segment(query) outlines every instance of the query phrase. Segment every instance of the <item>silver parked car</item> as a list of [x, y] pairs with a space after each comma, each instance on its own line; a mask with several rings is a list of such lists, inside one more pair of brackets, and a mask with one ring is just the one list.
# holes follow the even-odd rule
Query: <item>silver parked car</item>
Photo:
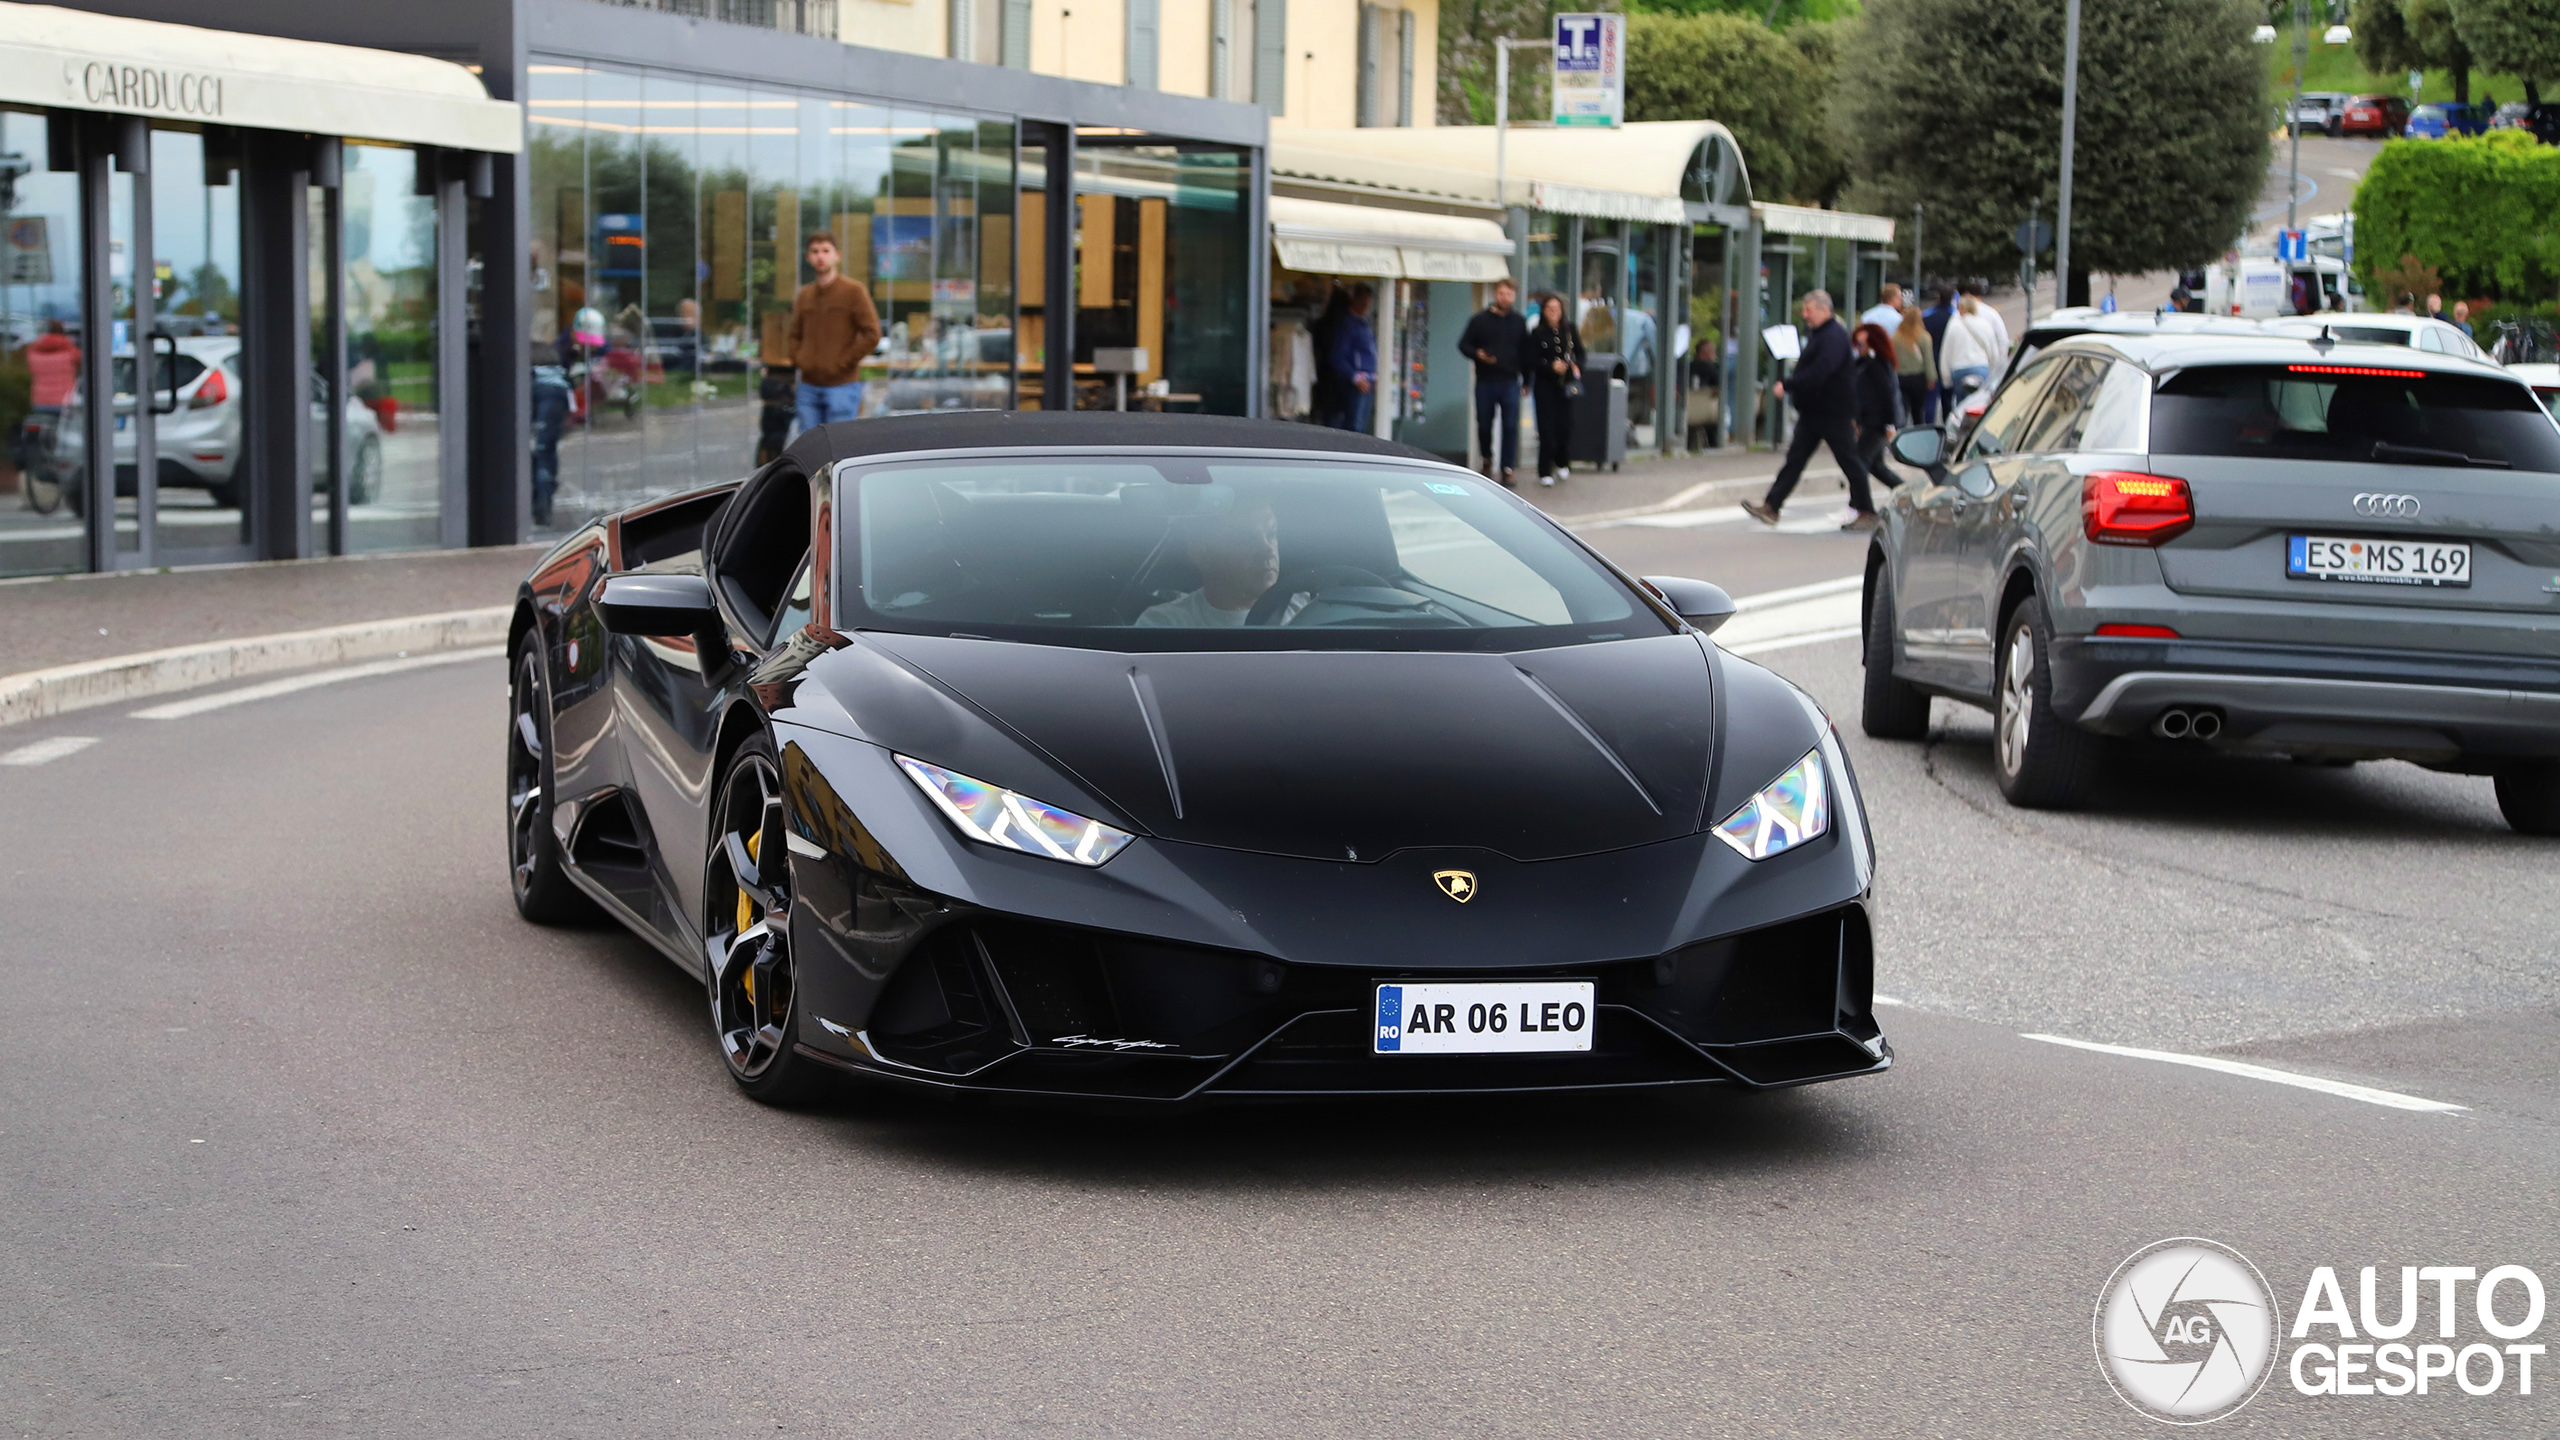
[[2518, 831], [2560, 835], [2560, 431], [2521, 380], [2492, 364], [2413, 348], [2276, 338], [2088, 335], [2060, 342], [2011, 376], [1958, 445], [1938, 426], [1902, 431], [1892, 452], [1924, 477], [1893, 492], [1867, 563], [1864, 725], [1870, 736], [1915, 739], [1926, 731], [1930, 695], [1946, 695], [1993, 711], [1997, 781], [2013, 804], [2059, 807], [2077, 799], [2111, 738], [2144, 736], [2332, 763], [2394, 757], [2454, 772], [2494, 775], [2501, 811]]
[[[159, 486], [202, 489], [222, 508], [240, 507], [239, 466], [243, 451], [241, 340], [232, 336], [176, 337], [174, 353], [159, 350], [155, 385], [165, 405], [174, 391], [174, 408], [158, 416], [155, 433]], [[366, 504], [378, 499], [383, 473], [383, 431], [374, 411], [350, 395], [345, 408], [349, 464], [347, 472], [349, 503]], [[48, 439], [56, 482], [76, 508], [81, 503], [78, 481], [87, 472], [81, 397], [76, 390]], [[117, 494], [135, 495], [135, 359], [128, 353], [114, 359]], [[312, 378], [313, 485], [326, 484], [324, 432], [328, 380], [316, 371]]]

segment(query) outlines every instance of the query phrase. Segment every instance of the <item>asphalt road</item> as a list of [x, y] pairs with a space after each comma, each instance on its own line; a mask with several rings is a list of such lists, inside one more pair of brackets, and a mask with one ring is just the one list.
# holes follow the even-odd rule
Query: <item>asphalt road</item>
[[[1889, 1075], [1801, 1091], [1641, 1100], [1332, 1105], [1131, 1119], [972, 1109], [873, 1094], [815, 1113], [772, 1113], [734, 1095], [711, 1048], [699, 989], [630, 937], [525, 926], [507, 903], [498, 792], [503, 666], [486, 658], [352, 680], [164, 721], [95, 712], [5, 731], [0, 753], [78, 735], [96, 743], [0, 773], [0, 1435], [149, 1435], [2139, 1435], [2153, 1428], [2113, 1396], [2092, 1357], [2090, 1311], [2114, 1266], [2151, 1240], [2201, 1234], [2249, 1255], [2290, 1318], [2313, 1265], [2358, 1266], [2527, 1264], [2555, 1281], [2555, 846], [2506, 834], [2483, 783], [2379, 764], [2346, 771], [2152, 757], [2077, 816], [2009, 811], [1989, 783], [1983, 717], [1943, 703], [1929, 744], [1871, 744], [1856, 733], [1854, 646], [1837, 640], [1762, 653], [1842, 718], [1883, 855], [1878, 977], [1899, 1062]], [[2548, 1397], [2300, 1398], [2279, 1376], [2223, 1432], [2238, 1435], [2514, 1435], [2554, 1429]], [[1746, 593], [1854, 573], [1856, 542], [1714, 524], [1590, 531], [1639, 571], [1700, 573]], [[2253, 1078], [2027, 1040], [2026, 1033], [2220, 1055], [2469, 1107], [2425, 1114]]]

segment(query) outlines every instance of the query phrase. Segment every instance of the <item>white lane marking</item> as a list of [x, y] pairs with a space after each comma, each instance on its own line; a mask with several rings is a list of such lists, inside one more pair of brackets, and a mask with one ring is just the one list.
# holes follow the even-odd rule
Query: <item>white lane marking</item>
[[1862, 605], [1859, 580], [1851, 579], [1830, 587], [1805, 587], [1822, 591], [1799, 598], [1784, 598], [1793, 592], [1770, 592], [1769, 598], [1753, 597], [1737, 604], [1737, 613], [1714, 633], [1714, 640], [1729, 653], [1742, 654], [1765, 648], [1780, 648], [1772, 642], [1813, 643], [1804, 637], [1836, 638], [1843, 630], [1853, 633], [1858, 629]]
[[2223, 1058], [2111, 1045], [2052, 1035], [2028, 1033], [2021, 1038], [2100, 1053], [2187, 1066], [2310, 1090], [2389, 1108], [2426, 1112], [2456, 1112], [2468, 1107]]
[[0, 755], [0, 765], [27, 767], [41, 765], [72, 755], [97, 743], [96, 737], [74, 736], [60, 736], [20, 747]]
[[1735, 602], [1738, 612], [1748, 612], [1801, 601], [1864, 590], [1864, 575], [1851, 575], [1834, 579], [1738, 597]]
[[130, 718], [153, 720], [179, 719], [239, 704], [262, 700], [349, 680], [503, 656], [505, 646], [479, 647], [373, 662], [296, 676], [131, 712]]
[[1856, 639], [1861, 635], [1860, 626], [1851, 625], [1786, 636], [1757, 642], [1724, 647], [1728, 653], [1744, 659], [1780, 650], [1846, 639]]
[[1907, 1002], [1900, 998], [1880, 993], [1871, 994], [1871, 1002], [1876, 1005], [1891, 1007], [1904, 1007]]
[[[1735, 524], [1754, 520], [1737, 504], [1732, 505], [1624, 518], [1604, 525], [1670, 529], [1682, 529]], [[1784, 519], [1774, 528], [1779, 534], [1813, 534], [1837, 531], [1841, 522], [1826, 515], [1795, 519]], [[1604, 528], [1601, 524], [1588, 528]]]

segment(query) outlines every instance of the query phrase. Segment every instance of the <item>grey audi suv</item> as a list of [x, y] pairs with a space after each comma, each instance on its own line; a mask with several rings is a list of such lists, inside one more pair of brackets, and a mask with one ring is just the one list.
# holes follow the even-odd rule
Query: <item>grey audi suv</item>
[[2312, 338], [2114, 335], [2066, 339], [2013, 373], [1959, 442], [1930, 426], [1897, 434], [1892, 453], [1920, 475], [1891, 494], [1866, 565], [1864, 726], [1871, 737], [1920, 738], [1935, 694], [1991, 710], [1997, 781], [2012, 804], [2061, 808], [2079, 799], [2112, 738], [2141, 736], [2329, 763], [2393, 757], [2453, 772], [2492, 775], [2503, 815], [2519, 832], [2560, 835], [2560, 429], [2523, 382], [2494, 364], [2413, 349]]

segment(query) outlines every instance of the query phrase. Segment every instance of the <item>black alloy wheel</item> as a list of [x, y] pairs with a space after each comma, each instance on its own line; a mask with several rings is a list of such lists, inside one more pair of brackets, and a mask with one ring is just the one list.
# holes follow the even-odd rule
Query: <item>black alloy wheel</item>
[[1928, 732], [1931, 713], [1930, 695], [1892, 673], [1896, 619], [1890, 588], [1890, 572], [1881, 568], [1876, 572], [1864, 648], [1864, 675], [1861, 712], [1862, 730], [1872, 739], [1923, 740]]
[[796, 980], [790, 936], [790, 874], [786, 813], [771, 742], [761, 733], [745, 742], [729, 763], [714, 810], [705, 887], [706, 977], [714, 1032], [730, 1077], [752, 1098], [776, 1106], [799, 1103], [819, 1094], [828, 1077], [820, 1065], [794, 1047]]
[[2081, 801], [2100, 762], [2102, 739], [2067, 721], [2051, 708], [2051, 632], [2039, 599], [2028, 595], [2010, 614], [1996, 658], [1993, 753], [1996, 782], [2011, 804], [2026, 808], [2070, 808]]
[[519, 643], [511, 683], [506, 772], [511, 888], [518, 910], [526, 919], [543, 924], [574, 924], [596, 919], [597, 907], [568, 877], [553, 823], [553, 778], [550, 753], [550, 712], [539, 635], [530, 633]]

